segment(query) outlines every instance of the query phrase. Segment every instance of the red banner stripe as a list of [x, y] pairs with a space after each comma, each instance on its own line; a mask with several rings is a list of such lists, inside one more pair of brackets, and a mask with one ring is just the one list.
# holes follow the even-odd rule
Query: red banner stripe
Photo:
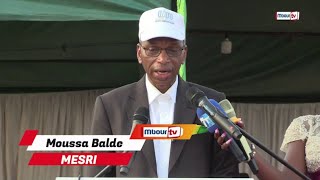
[[131, 134], [130, 139], [144, 139], [143, 136], [143, 126], [142, 126], [139, 124], [137, 124], [134, 129], [132, 133]]
[[35, 138], [38, 133], [38, 130], [26, 130], [19, 144], [19, 146], [27, 146], [32, 145], [33, 142]]
[[31, 158], [29, 162], [29, 165], [60, 165], [58, 166], [67, 165], [74, 165], [72, 166], [79, 165], [110, 165], [114, 166], [121, 165], [127, 165], [129, 162], [131, 158], [133, 153], [34, 153]]

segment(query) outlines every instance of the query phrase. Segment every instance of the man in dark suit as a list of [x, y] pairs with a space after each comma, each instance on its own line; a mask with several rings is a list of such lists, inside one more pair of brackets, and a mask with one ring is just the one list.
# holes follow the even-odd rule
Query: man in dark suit
[[[157, 8], [145, 12], [141, 15], [139, 23], [139, 42], [137, 45], [137, 55], [138, 61], [144, 68], [146, 75], [137, 82], [118, 88], [100, 96], [96, 100], [92, 127], [91, 132], [98, 135], [114, 135], [129, 134], [132, 126], [132, 116], [137, 108], [143, 106], [148, 107], [150, 111], [150, 123], [155, 124], [202, 124], [196, 116], [196, 108], [187, 100], [185, 95], [188, 88], [195, 86], [203, 91], [209, 98], [214, 99], [218, 102], [226, 98], [224, 94], [214, 90], [192, 83], [184, 81], [178, 76], [179, 68], [183, 64], [187, 54], [187, 47], [185, 43], [185, 26], [182, 16], [170, 10], [163, 8]], [[189, 141], [181, 140], [172, 141], [168, 140], [147, 140], [144, 145], [141, 151], [137, 153], [130, 170], [128, 176], [135, 177], [238, 177], [238, 162], [230, 152], [221, 150], [220, 146], [216, 142], [212, 134], [206, 134], [194, 135]], [[103, 167], [91, 167], [87, 176], [95, 176]], [[108, 173], [108, 176], [120, 176], [118, 167]]]

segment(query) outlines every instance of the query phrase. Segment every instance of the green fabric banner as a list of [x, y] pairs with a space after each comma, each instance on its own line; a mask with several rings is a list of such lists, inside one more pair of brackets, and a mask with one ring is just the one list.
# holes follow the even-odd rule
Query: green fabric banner
[[[184, 18], [185, 26], [187, 22], [187, 11], [186, 0], [177, 0], [177, 12], [183, 16]], [[182, 78], [182, 79], [186, 80], [186, 60], [185, 62], [180, 68], [179, 73]]]
[[167, 8], [171, 8], [171, 0], [101, 0], [97, 1], [79, 0], [43, 0], [39, 1], [29, 0], [0, 0], [0, 21], [10, 21], [14, 20], [25, 21], [70, 21], [93, 20], [138, 20], [142, 12], [149, 9], [161, 6]]

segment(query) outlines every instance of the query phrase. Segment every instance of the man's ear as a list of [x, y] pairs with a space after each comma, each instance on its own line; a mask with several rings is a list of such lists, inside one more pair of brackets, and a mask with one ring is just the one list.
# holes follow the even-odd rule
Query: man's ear
[[188, 47], [186, 45], [183, 52], [183, 59], [182, 64], [184, 64], [186, 60], [187, 56]]
[[139, 64], [142, 64], [141, 53], [141, 48], [138, 43], [136, 47], [137, 57]]

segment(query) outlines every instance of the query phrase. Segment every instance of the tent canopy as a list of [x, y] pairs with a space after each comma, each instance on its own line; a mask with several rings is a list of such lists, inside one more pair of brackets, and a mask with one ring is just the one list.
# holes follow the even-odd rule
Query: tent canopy
[[72, 21], [95, 20], [137, 20], [142, 12], [151, 8], [161, 6], [165, 7], [170, 8], [171, 4], [170, 5], [171, 1], [167, 0], [160, 1], [160, 0], [153, 1], [137, 0], [93, 0], [89, 1], [85, 0], [44, 0], [40, 1], [28, 0], [20, 1], [22, 0], [2, 0], [0, 10], [0, 20], [7, 21], [19, 20], [32, 21]]
[[[48, 0], [39, 2], [30, 0], [26, 1], [9, 0], [1, 4], [0, 11], [0, 34], [1, 41], [0, 50], [0, 91], [5, 92], [15, 92], [71, 90], [101, 88], [114, 88], [137, 80], [142, 76], [141, 68], [137, 63], [135, 50], [138, 39], [138, 18], [143, 11], [160, 6], [166, 7], [175, 10], [175, 1], [155, 0], [149, 1], [141, 0], [121, 1], [117, 0], [87, 1], [83, 0], [77, 1], [54, 1]], [[189, 48], [187, 62], [187, 80], [197, 83], [225, 92], [228, 96], [237, 99], [287, 98], [315, 100], [320, 100], [320, 88], [318, 67], [320, 67], [320, 26], [318, 22], [320, 15], [317, 9], [320, 3], [315, 0], [305, 2], [299, 1], [259, 2], [253, 1], [243, 2], [200, 0], [202, 1], [191, 0], [187, 2], [188, 13], [187, 34], [187, 43]], [[274, 14], [278, 11], [300, 11], [300, 21], [277, 21]], [[232, 54], [223, 56], [220, 51], [220, 45], [226, 34], [233, 43]]]

